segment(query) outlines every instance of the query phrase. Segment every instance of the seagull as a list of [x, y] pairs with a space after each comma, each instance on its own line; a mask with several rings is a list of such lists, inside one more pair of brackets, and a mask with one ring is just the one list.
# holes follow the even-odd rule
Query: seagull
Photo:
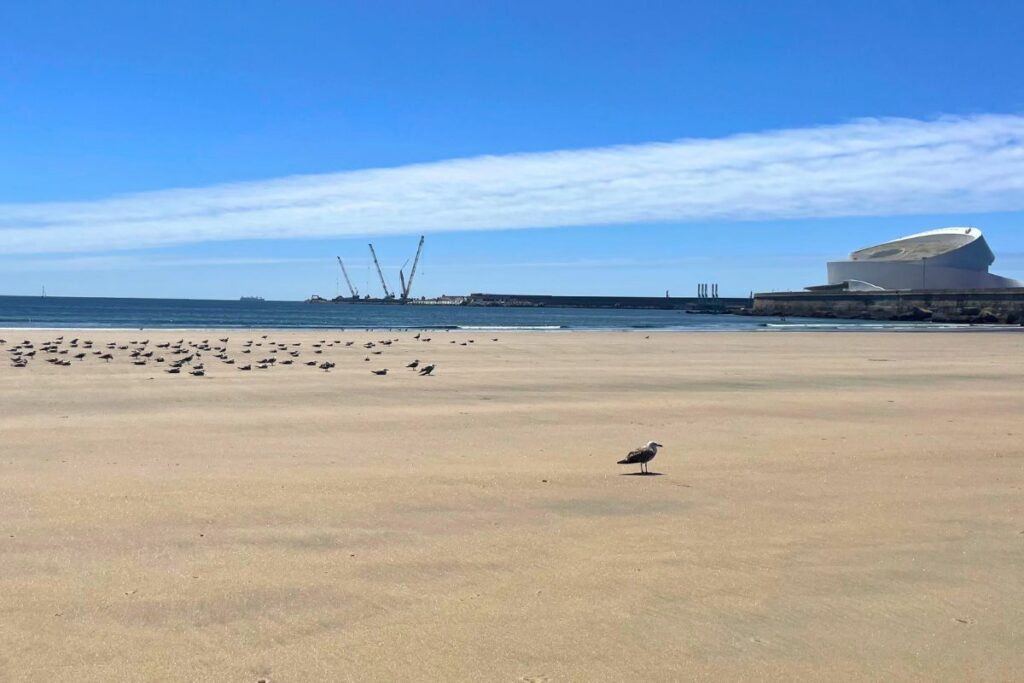
[[407, 368], [416, 369], [419, 365], [419, 359], [412, 361], [410, 364], [406, 365]]
[[385, 369], [377, 370], [371, 370], [372, 373], [379, 376], [383, 376], [387, 374], [388, 370], [386, 367]]
[[651, 440], [646, 446], [631, 451], [624, 459], [620, 460], [617, 464], [641, 464], [641, 473], [650, 472], [646, 468], [646, 464], [653, 460], [657, 453], [657, 449], [664, 446]]
[[174, 366], [176, 367], [171, 367], [165, 370], [166, 373], [171, 374], [179, 374], [180, 372], [180, 367]]
[[419, 374], [422, 376], [430, 375], [435, 368], [435, 364], [430, 364], [420, 369]]

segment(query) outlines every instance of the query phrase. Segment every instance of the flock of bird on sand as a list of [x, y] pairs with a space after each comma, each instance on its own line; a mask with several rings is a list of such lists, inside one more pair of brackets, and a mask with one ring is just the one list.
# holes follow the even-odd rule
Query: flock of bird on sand
[[[337, 366], [334, 361], [315, 359], [299, 361], [306, 349], [311, 356], [322, 355], [328, 347], [353, 348], [357, 342], [322, 339], [304, 349], [302, 342], [282, 342], [269, 340], [267, 335], [245, 340], [236, 351], [241, 353], [237, 358], [228, 355], [229, 337], [193, 341], [182, 338], [176, 341], [151, 344], [149, 339], [102, 343], [78, 337], [67, 340], [61, 335], [37, 344], [27, 339], [9, 345], [6, 339], [0, 339], [0, 347], [6, 347], [12, 368], [27, 368], [31, 362], [39, 360], [60, 367], [68, 367], [77, 362], [83, 362], [92, 357], [108, 363], [125, 354], [134, 366], [161, 365], [167, 374], [181, 374], [184, 370], [194, 377], [205, 377], [208, 370], [206, 363], [211, 359], [241, 371], [265, 370], [299, 363], [328, 373]], [[363, 342], [360, 347], [367, 353], [363, 361], [369, 362], [397, 342], [399, 337]], [[435, 363], [423, 364], [417, 359], [404, 365], [406, 369], [416, 372], [421, 376], [431, 376], [436, 368]], [[386, 367], [369, 370], [373, 375], [386, 376], [390, 370]], [[433, 340], [418, 333], [413, 338], [415, 342], [428, 343]], [[467, 346], [476, 342], [471, 339], [461, 342], [449, 341]]]
[[[66, 341], [62, 335], [38, 344], [26, 339], [8, 346], [7, 340], [0, 338], [0, 347], [6, 347], [12, 368], [25, 368], [41, 354], [44, 362], [63, 367], [85, 361], [90, 355], [108, 363], [115, 359], [115, 352], [127, 352], [132, 365], [141, 366], [163, 363], [166, 374], [180, 374], [185, 368], [191, 376], [202, 377], [207, 374], [203, 354], [239, 371], [265, 370], [278, 366], [292, 365], [302, 356], [303, 342], [271, 342], [266, 335], [244, 341], [239, 350], [243, 356], [255, 353], [262, 358], [241, 364], [227, 354], [230, 337], [217, 338], [213, 343], [208, 338], [197, 342], [183, 339], [150, 345], [150, 339], [132, 340], [126, 344], [111, 342], [97, 346], [93, 341], [76, 337]], [[647, 465], [656, 455], [661, 444], [651, 441], [644, 446], [635, 449], [617, 463], [623, 465], [640, 464], [639, 474], [650, 474]], [[367, 353], [363, 361], [371, 362], [371, 355], [379, 356], [400, 339], [391, 338], [364, 342], [361, 346]], [[353, 348], [356, 342], [322, 339], [310, 346], [311, 355], [322, 355], [327, 347]], [[416, 359], [404, 366], [422, 376], [431, 376], [437, 366], [432, 363], [423, 365]], [[327, 372], [337, 366], [333, 361], [311, 359], [302, 364]], [[432, 340], [418, 332], [412, 339], [423, 344]], [[373, 375], [386, 376], [389, 368], [370, 369]], [[450, 341], [465, 346], [476, 342], [471, 339], [462, 342]]]

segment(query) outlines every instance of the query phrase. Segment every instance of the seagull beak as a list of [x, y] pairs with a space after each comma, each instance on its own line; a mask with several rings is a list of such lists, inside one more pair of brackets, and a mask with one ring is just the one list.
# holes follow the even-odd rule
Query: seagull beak
[[663, 444], [657, 443], [655, 445], [660, 448], [662, 448], [665, 446], [661, 445]]

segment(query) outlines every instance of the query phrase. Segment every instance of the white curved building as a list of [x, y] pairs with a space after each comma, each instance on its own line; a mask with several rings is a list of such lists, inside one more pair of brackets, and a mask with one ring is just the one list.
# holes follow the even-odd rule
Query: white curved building
[[939, 289], [980, 289], [1022, 287], [1024, 283], [988, 273], [988, 268], [996, 259], [979, 229], [972, 227], [949, 227], [923, 232], [852, 252], [848, 260], [827, 263], [829, 286], [845, 286], [850, 289], [868, 290]]

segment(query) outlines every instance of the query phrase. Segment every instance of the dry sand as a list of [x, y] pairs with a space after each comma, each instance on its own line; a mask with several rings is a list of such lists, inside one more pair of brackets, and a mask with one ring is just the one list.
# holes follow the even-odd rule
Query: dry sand
[[[330, 374], [300, 365], [243, 373], [207, 357], [208, 377], [170, 376], [155, 367], [91, 359], [69, 367], [0, 367], [0, 681], [627, 680], [1020, 680], [1024, 657], [1024, 335], [1009, 333], [870, 334], [866, 333], [510, 333], [433, 334], [430, 344], [412, 341], [410, 333], [270, 333], [271, 340], [304, 341], [303, 362], [313, 339], [402, 339], [369, 363], [362, 348], [329, 348], [321, 357], [338, 363]], [[629, 449], [651, 438], [666, 445], [650, 468], [663, 476], [622, 476], [636, 469], [614, 464]], [[68, 332], [97, 340], [216, 338], [215, 332]], [[438, 363], [437, 377], [422, 378], [400, 367], [414, 358]], [[59, 333], [5, 331], [0, 338], [39, 341]], [[252, 335], [233, 331], [230, 355]], [[373, 377], [369, 368], [391, 367], [387, 377]]]

